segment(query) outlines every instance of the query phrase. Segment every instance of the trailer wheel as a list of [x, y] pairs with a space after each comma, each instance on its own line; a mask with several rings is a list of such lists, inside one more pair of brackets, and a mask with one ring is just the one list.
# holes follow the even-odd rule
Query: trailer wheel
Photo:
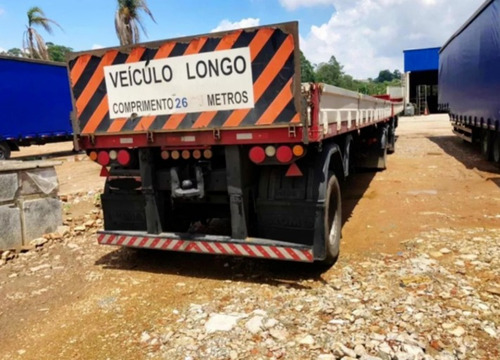
[[326, 256], [324, 261], [322, 263], [326, 265], [333, 265], [336, 261], [339, 255], [341, 235], [342, 218], [341, 209], [341, 196], [340, 185], [336, 176], [332, 174], [329, 179], [327, 186], [327, 193], [326, 193], [324, 226]]
[[396, 143], [395, 127], [394, 120], [392, 120], [388, 128], [388, 136], [387, 153], [389, 154], [393, 154], [395, 151], [395, 141]]
[[483, 156], [486, 160], [491, 160], [492, 151], [492, 132], [488, 130], [484, 129], [483, 129], [481, 133], [481, 139], [480, 137], [481, 143], [481, 152]]
[[388, 149], [386, 148], [381, 150], [380, 149], [379, 156], [378, 165], [377, 169], [380, 170], [385, 170], [387, 167], [387, 161]]
[[492, 149], [492, 158], [494, 162], [500, 163], [500, 133], [497, 133], [493, 142]]
[[11, 150], [7, 143], [3, 142], [0, 142], [0, 160], [5, 160], [9, 159], [11, 154]]

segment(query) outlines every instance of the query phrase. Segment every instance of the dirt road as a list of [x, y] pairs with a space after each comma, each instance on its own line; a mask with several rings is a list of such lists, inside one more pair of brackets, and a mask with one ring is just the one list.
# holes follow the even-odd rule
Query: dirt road
[[395, 154], [389, 157], [387, 171], [357, 174], [346, 187], [343, 197], [344, 226], [340, 260], [328, 272], [320, 273], [310, 267], [296, 264], [233, 258], [144, 251], [97, 246], [94, 234], [103, 223], [92, 191], [102, 186], [98, 167], [80, 155], [56, 155], [64, 162], [58, 169], [63, 194], [77, 193], [63, 207], [68, 232], [34, 250], [20, 254], [0, 267], [0, 359], [341, 359], [492, 359], [500, 357], [500, 170], [492, 164], [483, 161], [475, 149], [452, 135], [446, 117], [401, 118]]

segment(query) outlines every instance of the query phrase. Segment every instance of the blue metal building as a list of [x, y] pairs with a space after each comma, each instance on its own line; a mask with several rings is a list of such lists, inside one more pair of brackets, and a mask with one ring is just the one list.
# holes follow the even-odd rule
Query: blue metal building
[[430, 113], [434, 113], [438, 111], [438, 80], [439, 58], [440, 47], [434, 47], [432, 48], [405, 50], [404, 55], [405, 86], [406, 88], [406, 101], [415, 105], [417, 114], [422, 114], [426, 110]]

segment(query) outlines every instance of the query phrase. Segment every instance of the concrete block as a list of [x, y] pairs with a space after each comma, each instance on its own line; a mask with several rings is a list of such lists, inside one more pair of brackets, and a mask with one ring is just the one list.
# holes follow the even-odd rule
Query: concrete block
[[17, 191], [19, 186], [18, 181], [18, 177], [17, 173], [0, 173], [0, 202], [9, 202], [14, 200]]
[[24, 240], [25, 244], [29, 244], [30, 241], [43, 235], [44, 234], [54, 232], [57, 230], [58, 226], [62, 225], [62, 216], [61, 203], [58, 199], [52, 198], [41, 198], [39, 199], [22, 201], [22, 207], [24, 219]]
[[38, 194], [49, 195], [57, 195], [58, 187], [58, 180], [57, 175], [55, 170], [52, 166], [51, 168], [42, 168], [26, 170], [20, 173], [21, 181], [21, 195], [27, 196], [28, 195]]
[[0, 206], [0, 250], [3, 250], [21, 247], [23, 245], [22, 236], [21, 216], [19, 208], [6, 205], [2, 205], [4, 206]]

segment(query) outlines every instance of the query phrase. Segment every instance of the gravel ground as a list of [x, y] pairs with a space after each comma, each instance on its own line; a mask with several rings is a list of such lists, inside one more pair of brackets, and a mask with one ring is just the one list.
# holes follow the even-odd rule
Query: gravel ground
[[[0, 359], [383, 359], [500, 359], [500, 170], [481, 160], [476, 150], [452, 136], [445, 117], [431, 117], [402, 119], [396, 153], [389, 158], [388, 170], [374, 174], [359, 174], [347, 188], [344, 197], [344, 226], [340, 260], [327, 272], [302, 264], [190, 254], [168, 253], [99, 246], [95, 240], [95, 232], [102, 227], [102, 214], [96, 204], [99, 188], [92, 187], [96, 180], [92, 178], [86, 191], [63, 196], [65, 225], [56, 232], [34, 241], [31, 247], [17, 252], [2, 252], [0, 263]], [[80, 163], [68, 161], [66, 171], [77, 177]]]

